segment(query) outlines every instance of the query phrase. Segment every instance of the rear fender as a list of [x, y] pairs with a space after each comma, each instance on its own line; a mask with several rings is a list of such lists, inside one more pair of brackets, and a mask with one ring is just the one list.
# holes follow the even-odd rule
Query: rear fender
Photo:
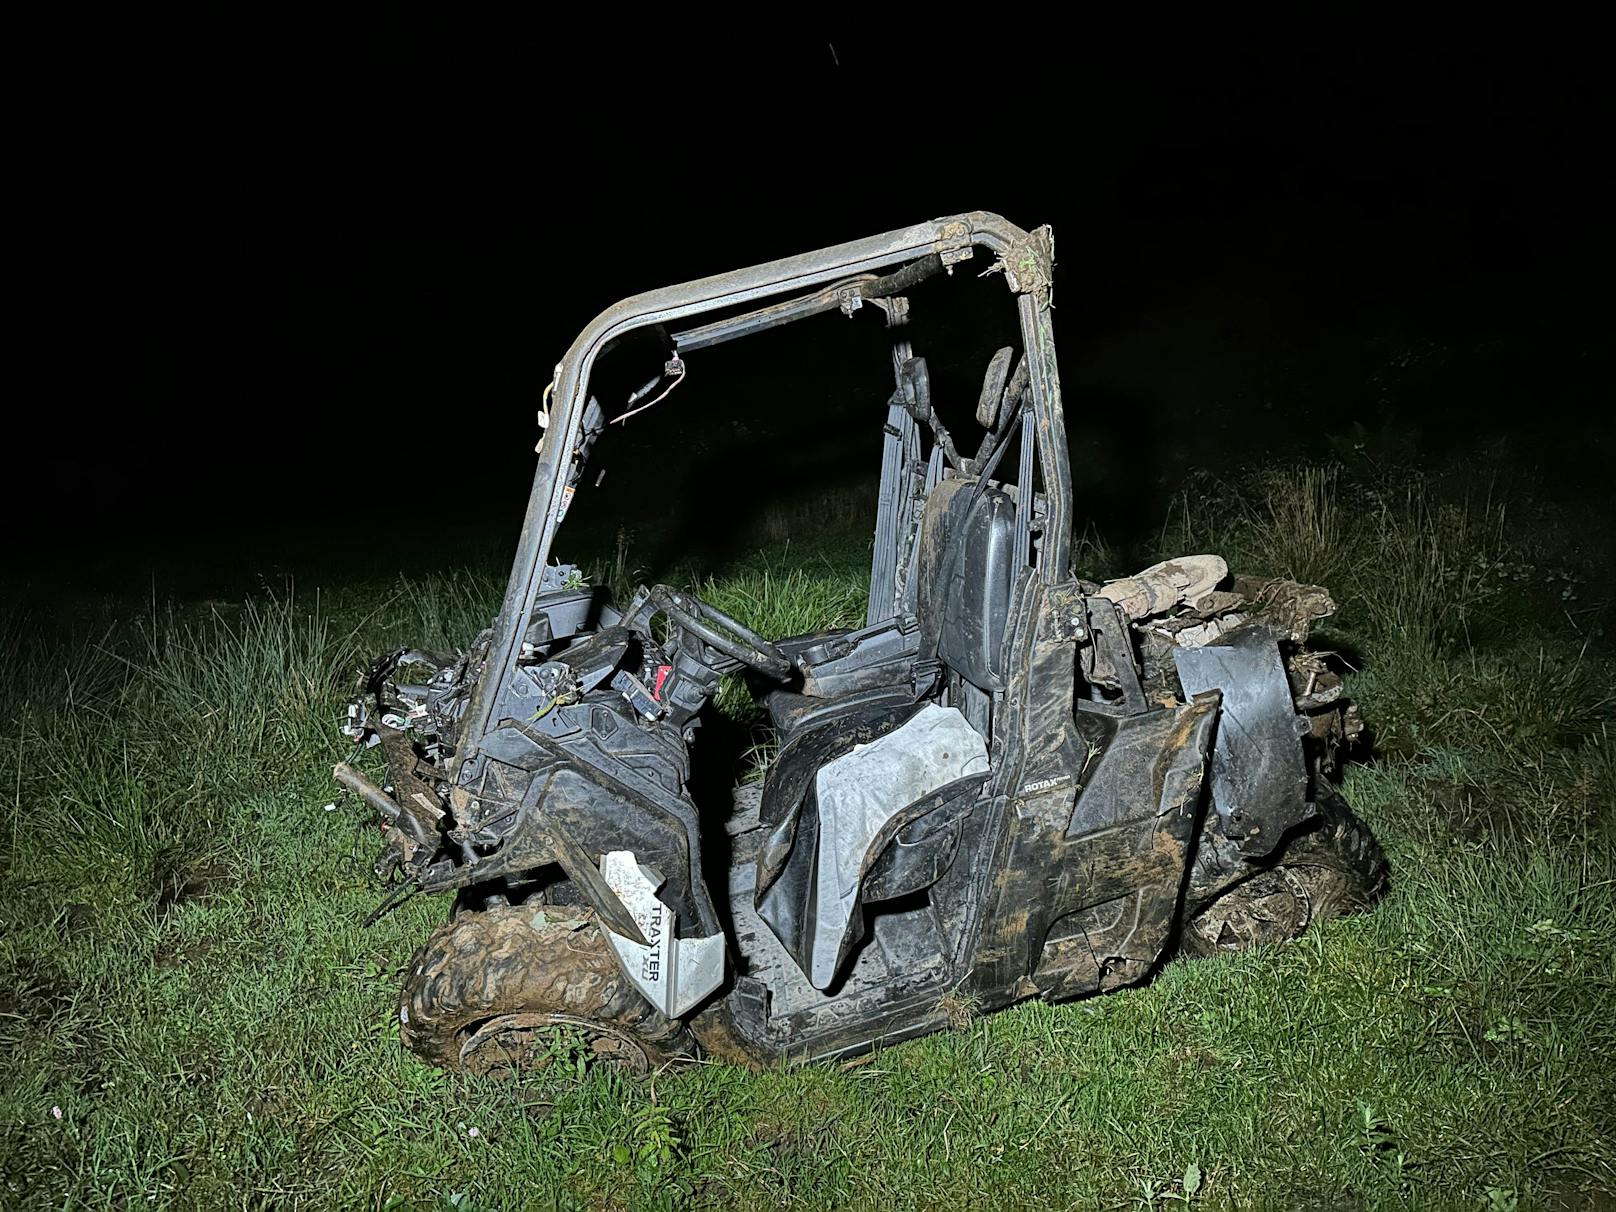
[[1309, 719], [1297, 713], [1276, 636], [1262, 626], [1242, 627], [1205, 646], [1175, 649], [1173, 657], [1186, 696], [1216, 690], [1222, 693], [1222, 708], [1211, 763], [1211, 790], [1223, 832], [1247, 858], [1260, 858], [1272, 852], [1288, 831], [1318, 812], [1309, 798], [1309, 778], [1302, 738], [1310, 731]]

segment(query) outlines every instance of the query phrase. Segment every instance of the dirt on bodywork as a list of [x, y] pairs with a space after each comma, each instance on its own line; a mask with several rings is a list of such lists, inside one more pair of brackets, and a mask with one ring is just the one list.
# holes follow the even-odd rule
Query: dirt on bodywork
[[[357, 747], [333, 776], [385, 822], [375, 874], [393, 884], [377, 915], [417, 892], [454, 892], [462, 911], [430, 938], [406, 976], [400, 1035], [434, 1063], [484, 1072], [547, 1056], [559, 1033], [581, 1035], [600, 1056], [642, 1068], [693, 1050], [772, 1062], [843, 1057], [951, 1026], [960, 996], [985, 1013], [1029, 997], [1074, 998], [1146, 979], [1175, 947], [1187, 914], [1205, 924], [1214, 947], [1263, 941], [1262, 916], [1283, 902], [1283, 938], [1346, 900], [1314, 896], [1300, 870], [1271, 888], [1248, 880], [1307, 860], [1319, 838], [1352, 849], [1368, 832], [1336, 829], [1331, 776], [1359, 725], [1342, 697], [1339, 663], [1307, 646], [1309, 629], [1335, 606], [1321, 587], [1234, 577], [1218, 554], [1187, 554], [1100, 586], [1072, 573], [1072, 477], [1052, 328], [1053, 234], [974, 211], [643, 294], [604, 310], [570, 345], [542, 397], [538, 466], [501, 612], [457, 654], [398, 649], [370, 664], [343, 729]], [[553, 552], [575, 495], [622, 492], [586, 469], [597, 442], [653, 405], [701, 430], [700, 396], [717, 346], [801, 321], [831, 341], [841, 332], [886, 351], [865, 414], [881, 466], [864, 618], [855, 627], [766, 636], [683, 586], [642, 584], [619, 601]], [[771, 758], [756, 809], [723, 814], [722, 801], [697, 802], [696, 771], [721, 685], [741, 672], [768, 723]], [[932, 374], [919, 315], [989, 274], [1007, 287], [1015, 334], [986, 356], [979, 392]], [[374, 745], [387, 771], [367, 774], [354, 763]], [[621, 380], [595, 375], [596, 359], [621, 358]], [[669, 469], [691, 449], [674, 440], [663, 455]], [[179, 879], [167, 900], [207, 893]], [[983, 253], [987, 271], [955, 272]], [[1231, 897], [1215, 929], [1204, 915]], [[939, 345], [932, 366], [958, 356]]]

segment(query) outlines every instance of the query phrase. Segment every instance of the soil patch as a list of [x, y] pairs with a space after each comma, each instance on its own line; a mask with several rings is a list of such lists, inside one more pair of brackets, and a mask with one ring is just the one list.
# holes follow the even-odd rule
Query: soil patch
[[155, 865], [149, 889], [159, 920], [186, 904], [205, 901], [218, 894], [231, 880], [231, 871], [222, 861], [207, 859], [162, 859]]

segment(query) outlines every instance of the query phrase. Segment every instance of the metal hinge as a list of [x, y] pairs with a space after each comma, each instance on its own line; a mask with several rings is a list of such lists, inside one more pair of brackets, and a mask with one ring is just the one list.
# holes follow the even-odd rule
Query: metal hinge
[[934, 245], [934, 250], [941, 260], [945, 268], [951, 273], [953, 265], [971, 259], [974, 253], [970, 226], [963, 221], [957, 220], [944, 225]]

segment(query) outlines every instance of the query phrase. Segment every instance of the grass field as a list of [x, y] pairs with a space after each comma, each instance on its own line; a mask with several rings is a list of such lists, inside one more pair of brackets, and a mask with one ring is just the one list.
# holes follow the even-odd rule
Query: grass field
[[[241, 605], [139, 608], [106, 630], [42, 641], [50, 620], [10, 619], [0, 640], [0, 1203], [10, 1206], [705, 1207], [1577, 1207], [1616, 1203], [1616, 738], [1607, 650], [1570, 579], [1541, 566], [1542, 546], [1487, 502], [1467, 504], [1418, 479], [1348, 484], [1330, 469], [1281, 469], [1198, 493], [1163, 529], [1163, 548], [1219, 548], [1249, 570], [1329, 580], [1344, 602], [1330, 639], [1359, 667], [1349, 686], [1374, 731], [1375, 749], [1349, 770], [1345, 794], [1386, 843], [1394, 890], [1373, 914], [1329, 923], [1293, 945], [1215, 961], [1170, 962], [1150, 984], [1086, 1003], [1024, 1006], [849, 1064], [753, 1074], [715, 1063], [637, 1083], [560, 1062], [518, 1088], [444, 1076], [401, 1053], [396, 1030], [398, 971], [447, 906], [421, 897], [369, 930], [359, 924], [379, 898], [366, 876], [377, 830], [352, 798], [334, 801], [328, 770], [349, 748], [334, 727], [358, 660], [391, 644], [462, 645], [496, 608], [499, 570], [261, 595]], [[772, 636], [851, 619], [862, 611], [863, 539], [801, 545], [713, 573], [711, 598]]]

